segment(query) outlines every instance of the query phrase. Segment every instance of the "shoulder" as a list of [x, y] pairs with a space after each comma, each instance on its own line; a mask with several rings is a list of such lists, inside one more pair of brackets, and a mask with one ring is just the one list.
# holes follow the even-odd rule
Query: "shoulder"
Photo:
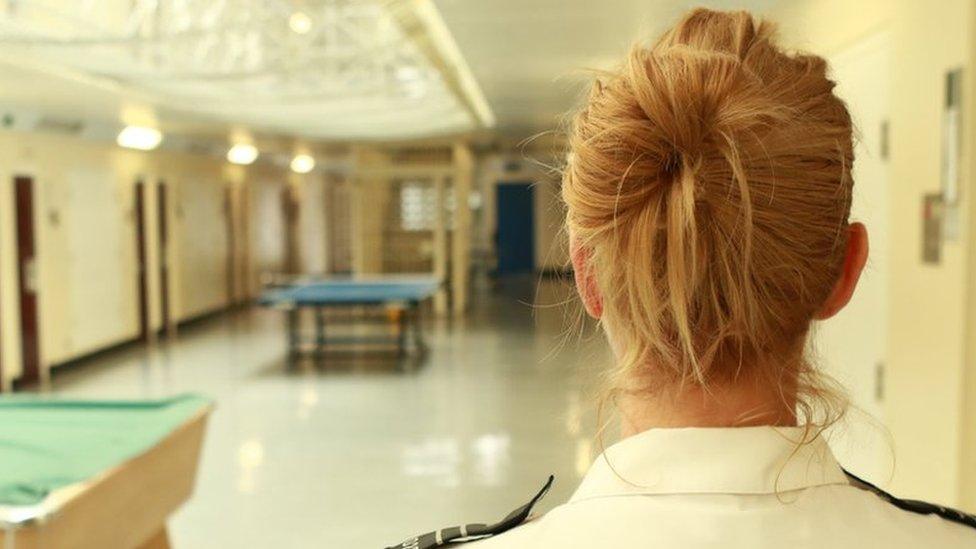
[[947, 506], [916, 500], [899, 498], [846, 471], [845, 472], [850, 480], [849, 490], [855, 490], [855, 496], [877, 511], [869, 516], [877, 516], [882, 522], [903, 535], [914, 538], [927, 538], [929, 542], [942, 544], [940, 546], [952, 546], [948, 540], [956, 540], [968, 547], [976, 547], [976, 516]]
[[531, 518], [523, 524], [508, 531], [502, 534], [467, 543], [462, 546], [466, 549], [468, 548], [475, 549], [523, 549], [539, 547], [537, 543], [538, 535], [542, 528], [542, 526], [545, 516]]
[[554, 481], [554, 477], [550, 475], [547, 481], [530, 501], [514, 510], [498, 522], [491, 524], [476, 523], [445, 528], [410, 538], [400, 544], [388, 547], [387, 549], [432, 549], [444, 546], [470, 542], [474, 540], [493, 538], [517, 528], [527, 522], [534, 507], [549, 491]]
[[796, 500], [769, 495], [702, 494], [696, 495], [652, 495], [598, 498], [557, 506], [546, 514], [499, 535], [462, 546], [477, 549], [517, 549], [547, 547], [574, 547], [629, 546], [637, 542], [658, 545], [677, 544], [682, 547], [710, 547], [717, 537], [731, 539], [761, 532], [767, 541], [773, 540], [794, 547], [845, 547], [875, 546], [893, 548], [938, 547], [948, 549], [976, 548], [976, 528], [969, 525], [970, 515], [946, 508], [905, 500], [896, 505], [871, 491], [844, 484], [808, 490]]

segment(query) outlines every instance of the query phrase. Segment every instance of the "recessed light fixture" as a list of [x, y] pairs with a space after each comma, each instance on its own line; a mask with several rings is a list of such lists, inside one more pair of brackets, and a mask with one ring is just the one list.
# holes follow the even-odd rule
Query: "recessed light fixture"
[[413, 82], [419, 80], [422, 75], [421, 71], [416, 65], [405, 65], [397, 68], [396, 71], [396, 78], [402, 82]]
[[403, 91], [405, 96], [410, 99], [418, 99], [424, 97], [427, 93], [427, 88], [426, 84], [420, 81], [418, 81], [404, 86]]
[[161, 142], [163, 137], [160, 131], [153, 128], [137, 126], [125, 126], [118, 135], [116, 140], [118, 145], [128, 148], [146, 151], [155, 149]]
[[290, 163], [290, 169], [295, 172], [301, 174], [305, 174], [311, 172], [314, 168], [316, 164], [315, 160], [312, 156], [305, 154], [297, 154], [292, 159]]
[[232, 146], [227, 153], [227, 160], [232, 163], [240, 165], [248, 165], [254, 162], [258, 156], [258, 151], [256, 147], [250, 144], [244, 143], [239, 143]]
[[294, 33], [301, 34], [306, 34], [311, 30], [312, 24], [311, 18], [304, 12], [299, 11], [292, 14], [289, 18], [289, 26]]

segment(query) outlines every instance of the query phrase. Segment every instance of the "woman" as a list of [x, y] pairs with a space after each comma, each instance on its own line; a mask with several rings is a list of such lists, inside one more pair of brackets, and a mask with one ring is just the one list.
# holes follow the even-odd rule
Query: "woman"
[[[569, 502], [510, 531], [473, 544], [484, 549], [526, 547], [592, 548], [597, 547], [976, 547], [976, 519], [917, 502], [899, 501], [843, 472], [819, 433], [844, 413], [843, 399], [803, 355], [810, 324], [836, 314], [851, 298], [869, 251], [865, 226], [848, 221], [852, 190], [852, 123], [844, 103], [835, 96], [822, 57], [785, 54], [773, 41], [773, 27], [746, 14], [695, 10], [649, 48], [636, 48], [620, 70], [600, 76], [574, 123], [570, 138], [572, 156], [562, 184], [577, 288], [587, 312], [600, 321], [617, 360], [610, 389], [621, 418], [622, 440], [598, 458]], [[522, 520], [526, 508], [501, 525], [465, 528], [465, 534], [495, 534]]]

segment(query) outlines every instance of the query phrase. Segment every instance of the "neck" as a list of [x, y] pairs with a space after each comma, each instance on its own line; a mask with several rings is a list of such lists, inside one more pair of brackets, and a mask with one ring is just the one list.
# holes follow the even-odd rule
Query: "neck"
[[734, 384], [709, 385], [707, 389], [699, 385], [689, 385], [678, 390], [667, 390], [654, 394], [643, 392], [629, 392], [624, 394], [619, 401], [621, 416], [621, 436], [626, 437], [654, 428], [707, 427], [739, 427], [765, 425], [784, 426], [795, 426], [797, 422], [794, 410], [795, 398], [791, 396], [784, 398], [778, 391], [763, 387], [759, 384], [738, 382]]

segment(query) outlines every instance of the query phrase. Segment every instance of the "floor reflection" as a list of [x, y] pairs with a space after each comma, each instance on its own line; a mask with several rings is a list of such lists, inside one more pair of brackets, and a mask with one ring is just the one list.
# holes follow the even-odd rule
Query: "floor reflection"
[[497, 520], [533, 492], [552, 473], [558, 480], [541, 511], [569, 497], [595, 453], [594, 379], [608, 357], [602, 339], [591, 336], [593, 327], [567, 325], [567, 281], [545, 281], [536, 293], [532, 278], [504, 282], [474, 296], [472, 312], [462, 321], [428, 320], [429, 353], [418, 367], [402, 371], [381, 360], [309, 360], [289, 365], [281, 314], [254, 308], [186, 327], [173, 342], [162, 341], [149, 351], [125, 348], [55, 374], [53, 391], [65, 395], [99, 397], [160, 396], [187, 390], [212, 395], [218, 403], [211, 422], [194, 499], [176, 517], [171, 527], [175, 546], [185, 548], [240, 547], [377, 547], [448, 524]]

